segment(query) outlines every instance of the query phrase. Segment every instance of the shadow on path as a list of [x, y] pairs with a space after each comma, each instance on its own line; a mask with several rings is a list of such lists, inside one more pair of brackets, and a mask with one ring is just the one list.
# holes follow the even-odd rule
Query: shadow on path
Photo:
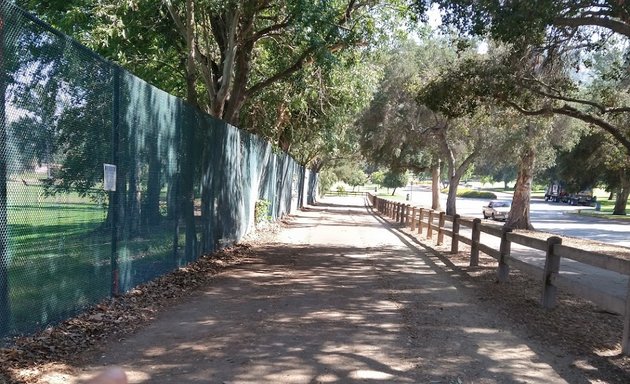
[[252, 258], [216, 278], [213, 284], [186, 302], [160, 315], [157, 321], [128, 339], [104, 349], [91, 366], [115, 364], [124, 366], [130, 374], [132, 383], [458, 383], [564, 383], [587, 383], [563, 359], [549, 354], [515, 335], [505, 326], [504, 317], [478, 305], [472, 287], [449, 262], [402, 233], [367, 209], [361, 200], [339, 198], [297, 213], [275, 243], [257, 247]]

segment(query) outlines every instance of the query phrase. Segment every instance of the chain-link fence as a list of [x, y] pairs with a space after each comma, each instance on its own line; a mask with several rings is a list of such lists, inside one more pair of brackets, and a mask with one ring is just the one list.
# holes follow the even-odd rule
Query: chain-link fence
[[254, 226], [257, 201], [268, 207], [267, 216], [274, 219], [288, 212], [308, 196], [307, 171], [286, 154], [275, 152], [269, 144], [260, 138], [205, 115], [181, 100], [158, 89], [105, 60], [7, 2], [0, 0], [0, 66], [3, 76], [0, 82], [0, 93], [4, 100], [0, 108], [0, 335], [29, 332], [65, 318], [112, 294], [116, 295], [195, 259], [201, 255], [238, 240]]

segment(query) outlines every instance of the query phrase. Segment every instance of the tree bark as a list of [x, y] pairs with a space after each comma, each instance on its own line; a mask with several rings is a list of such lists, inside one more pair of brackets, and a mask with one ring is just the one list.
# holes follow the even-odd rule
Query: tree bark
[[530, 144], [526, 146], [522, 155], [519, 167], [511, 209], [505, 227], [512, 229], [534, 229], [531, 223], [530, 216], [530, 205], [531, 189], [534, 173], [534, 167], [536, 154], [535, 149], [530, 140]]
[[613, 211], [613, 215], [626, 215], [626, 210], [628, 198], [630, 195], [630, 181], [624, 169], [620, 173], [620, 186], [617, 191], [616, 196], [615, 203]]
[[441, 165], [441, 159], [435, 159], [433, 164], [431, 168], [432, 178], [432, 201], [431, 208], [437, 211], [441, 211], [440, 192], [441, 187], [440, 183]]

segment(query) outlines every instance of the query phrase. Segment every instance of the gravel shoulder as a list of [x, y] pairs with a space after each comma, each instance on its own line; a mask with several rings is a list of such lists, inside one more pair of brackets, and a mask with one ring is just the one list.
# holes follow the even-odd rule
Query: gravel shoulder
[[[140, 287], [135, 297], [144, 316], [137, 316], [118, 327], [128, 331], [107, 332], [81, 347], [67, 349], [64, 354], [36, 353], [37, 359], [8, 359], [7, 354], [25, 355], [41, 335], [22, 342], [17, 349], [1, 351], [0, 362], [13, 364], [9, 374], [28, 383], [79, 383], [110, 364], [124, 367], [133, 383], [493, 383], [629, 383], [627, 358], [619, 356], [615, 342], [621, 333], [619, 316], [603, 313], [587, 303], [564, 295], [554, 311], [545, 311], [537, 307], [535, 287], [515, 272], [511, 284], [494, 284], [491, 261], [482, 258], [480, 268], [465, 268], [465, 253], [446, 258], [442, 249], [434, 247], [373, 213], [360, 198], [332, 198], [295, 214], [273, 239], [260, 239], [233, 258], [226, 258], [222, 268], [189, 267], [177, 284], [156, 282], [155, 291], [168, 286], [175, 292], [142, 311], [146, 288]], [[107, 309], [87, 314], [83, 321], [109, 319]], [[130, 305], [121, 311], [127, 315], [140, 309]]]

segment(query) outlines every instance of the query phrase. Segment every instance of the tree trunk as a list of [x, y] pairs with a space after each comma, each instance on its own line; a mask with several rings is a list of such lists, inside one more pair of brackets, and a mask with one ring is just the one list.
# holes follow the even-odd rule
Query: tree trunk
[[616, 196], [615, 203], [613, 211], [613, 215], [626, 215], [626, 209], [628, 198], [630, 194], [630, 180], [627, 176], [625, 170], [620, 171], [620, 186], [617, 191]]
[[455, 216], [456, 212], [457, 191], [459, 182], [461, 178], [461, 175], [454, 174], [451, 178], [450, 177], [448, 194], [446, 206], [446, 214]]
[[431, 208], [437, 211], [441, 211], [440, 192], [440, 182], [441, 160], [437, 158], [432, 165], [431, 169], [432, 177], [432, 201]]
[[534, 229], [530, 220], [530, 203], [531, 187], [533, 179], [535, 156], [535, 150], [532, 145], [524, 150], [519, 167], [515, 188], [512, 205], [505, 227], [512, 229]]
[[473, 152], [463, 161], [457, 169], [455, 169], [455, 163], [454, 156], [452, 157], [452, 161], [449, 161], [448, 171], [450, 176], [449, 179], [449, 188], [447, 201], [446, 214], [455, 216], [456, 212], [457, 192], [459, 183], [463, 175], [472, 163], [473, 160], [476, 156], [475, 152]]
[[8, 333], [11, 315], [9, 295], [8, 274], [9, 257], [8, 246], [8, 228], [7, 195], [7, 135], [6, 106], [7, 74], [5, 73], [4, 46], [4, 15], [0, 14], [0, 71], [3, 75], [0, 81], [0, 189], [0, 338]]

